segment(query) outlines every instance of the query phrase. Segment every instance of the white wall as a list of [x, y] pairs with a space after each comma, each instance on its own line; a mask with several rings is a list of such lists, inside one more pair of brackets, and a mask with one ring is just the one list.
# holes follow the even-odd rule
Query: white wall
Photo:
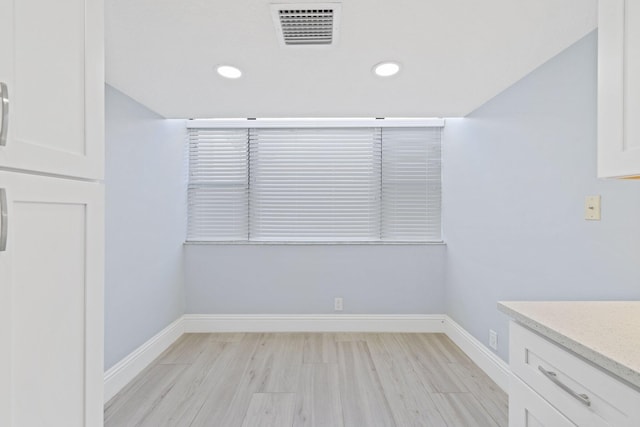
[[[508, 343], [507, 318], [496, 310], [497, 300], [548, 300], [640, 299], [640, 181], [596, 180], [596, 80], [597, 34], [592, 33], [464, 119], [448, 120], [444, 135], [444, 223], [447, 246], [446, 272], [447, 280], [447, 313], [482, 342], [487, 343], [489, 327], [499, 332], [499, 355], [506, 359]], [[602, 222], [584, 221], [584, 197], [602, 194]]]
[[431, 314], [444, 312], [444, 261], [445, 247], [440, 245], [187, 245], [185, 254], [186, 272], [187, 313], [206, 314], [216, 313], [255, 314], [308, 314], [333, 313], [333, 298], [339, 296], [344, 298], [344, 313], [371, 314]]
[[183, 153], [186, 135], [183, 120], [166, 120], [111, 87], [106, 86], [106, 273], [105, 296], [105, 371], [183, 314], [185, 302], [183, 277], [182, 248], [185, 230], [185, 197], [183, 165]]

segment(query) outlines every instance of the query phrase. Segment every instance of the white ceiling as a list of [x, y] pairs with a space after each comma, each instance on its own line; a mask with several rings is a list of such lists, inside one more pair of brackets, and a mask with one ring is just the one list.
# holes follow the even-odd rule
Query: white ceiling
[[[107, 82], [165, 117], [175, 118], [246, 117], [399, 117], [464, 116], [585, 35], [596, 27], [597, 0], [343, 0], [338, 45], [331, 47], [282, 47], [278, 42], [270, 8], [270, 3], [293, 3], [289, 1], [245, 0], [106, 0], [106, 68]], [[399, 75], [384, 79], [374, 76], [370, 68], [384, 60], [395, 60], [403, 65]], [[239, 80], [229, 80], [219, 77], [213, 69], [220, 64], [233, 64], [245, 72]]]

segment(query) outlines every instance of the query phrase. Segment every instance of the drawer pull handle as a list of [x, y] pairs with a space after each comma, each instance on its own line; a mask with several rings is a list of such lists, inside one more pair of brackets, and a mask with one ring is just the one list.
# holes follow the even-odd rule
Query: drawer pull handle
[[0, 122], [0, 146], [6, 146], [9, 120], [9, 98], [8, 89], [6, 83], [0, 82]]
[[585, 394], [578, 393], [562, 382], [557, 378], [557, 374], [554, 372], [545, 370], [542, 366], [539, 365], [538, 369], [550, 380], [573, 397], [586, 406], [591, 406], [591, 402], [589, 397]]
[[6, 191], [4, 188], [0, 188], [0, 252], [6, 251], [7, 243], [8, 221], [7, 206], [7, 202]]

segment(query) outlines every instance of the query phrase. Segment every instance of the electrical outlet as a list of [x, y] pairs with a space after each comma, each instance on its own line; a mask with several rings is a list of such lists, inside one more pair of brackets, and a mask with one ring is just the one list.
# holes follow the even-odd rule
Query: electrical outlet
[[585, 220], [599, 221], [601, 218], [601, 197], [598, 195], [594, 196], [587, 196], [585, 202]]
[[492, 330], [489, 330], [489, 345], [492, 349], [497, 350], [497, 341], [498, 337], [496, 332]]
[[335, 297], [337, 298], [334, 298], [334, 310], [337, 311], [342, 311], [343, 309], [343, 298], [339, 297]]

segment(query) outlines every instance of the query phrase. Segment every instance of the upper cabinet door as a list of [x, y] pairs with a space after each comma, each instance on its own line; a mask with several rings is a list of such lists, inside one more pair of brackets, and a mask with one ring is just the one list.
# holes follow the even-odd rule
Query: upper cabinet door
[[599, 0], [598, 88], [598, 177], [628, 177], [640, 175], [640, 2], [636, 0]]
[[104, 89], [103, 0], [0, 0], [0, 89], [3, 99], [0, 103], [0, 128], [6, 131], [5, 137], [0, 140], [0, 168], [11, 168], [93, 179], [102, 179], [104, 174]]

